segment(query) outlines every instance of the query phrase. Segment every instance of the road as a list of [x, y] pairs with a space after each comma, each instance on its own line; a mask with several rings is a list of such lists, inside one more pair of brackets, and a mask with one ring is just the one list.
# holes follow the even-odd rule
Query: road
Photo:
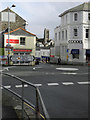
[[[90, 84], [89, 80], [88, 79], [88, 67], [86, 66], [74, 66], [64, 65], [46, 64], [39, 64], [41, 65], [33, 66], [12, 66], [9, 68], [2, 68], [5, 69], [5, 72], [18, 76], [38, 86], [39, 86], [40, 91], [45, 104], [47, 110], [50, 116], [50, 118], [88, 118], [88, 103], [89, 101], [88, 96], [89, 92], [88, 88]], [[21, 83], [12, 78], [8, 77], [4, 75], [2, 79], [3, 81], [3, 85], [10, 89], [11, 89], [20, 94], [21, 94]], [[35, 104], [35, 91], [32, 89], [27, 85], [25, 85], [25, 90], [24, 94], [25, 98], [29, 100], [34, 104]]]

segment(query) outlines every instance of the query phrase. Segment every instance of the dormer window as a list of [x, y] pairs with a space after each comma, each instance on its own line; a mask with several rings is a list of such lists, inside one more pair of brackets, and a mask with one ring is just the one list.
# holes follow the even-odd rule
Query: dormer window
[[74, 21], [77, 21], [78, 19], [78, 14], [76, 12], [74, 15]]

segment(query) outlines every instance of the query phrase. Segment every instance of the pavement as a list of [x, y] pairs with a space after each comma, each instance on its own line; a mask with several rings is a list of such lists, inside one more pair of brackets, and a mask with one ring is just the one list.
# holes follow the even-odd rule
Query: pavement
[[[8, 119], [12, 120], [10, 119], [15, 120], [21, 120], [22, 118], [22, 104], [21, 100], [11, 94], [10, 94], [5, 90], [3, 90], [2, 95], [2, 120], [10, 120]], [[32, 109], [31, 111], [25, 104], [24, 107], [24, 111], [23, 118], [26, 120], [31, 120], [31, 118], [35, 118], [35, 116], [33, 112], [32, 113]]]

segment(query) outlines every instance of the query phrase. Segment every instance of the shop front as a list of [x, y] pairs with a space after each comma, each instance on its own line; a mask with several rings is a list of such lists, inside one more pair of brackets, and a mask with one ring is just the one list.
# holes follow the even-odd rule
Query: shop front
[[86, 49], [86, 61], [89, 62], [90, 60], [90, 49]]

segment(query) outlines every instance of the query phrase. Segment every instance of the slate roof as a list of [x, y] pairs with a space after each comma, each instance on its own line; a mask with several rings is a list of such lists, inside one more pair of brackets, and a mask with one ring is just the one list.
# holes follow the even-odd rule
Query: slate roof
[[86, 3], [84, 3], [75, 7], [72, 8], [67, 10], [58, 16], [61, 17], [66, 14], [70, 12], [74, 12], [83, 11], [90, 11], [90, 2]]
[[[20, 27], [21, 28], [18, 28], [12, 31], [10, 31], [10, 35], [19, 35], [32, 36], [36, 36], [36, 35], [32, 33], [27, 31], [24, 29]], [[5, 33], [5, 34], [9, 34], [7, 33], [9, 32]]]

